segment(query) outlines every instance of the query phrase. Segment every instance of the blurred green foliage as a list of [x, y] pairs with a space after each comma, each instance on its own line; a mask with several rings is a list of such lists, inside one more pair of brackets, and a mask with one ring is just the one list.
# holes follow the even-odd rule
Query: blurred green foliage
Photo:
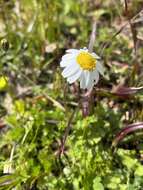
[[[137, 21], [138, 43], [137, 55], [134, 55], [134, 45], [131, 31], [129, 25], [115, 37], [111, 38], [128, 20], [124, 14], [124, 5], [122, 1], [99, 0], [95, 1], [91, 0], [30, 0], [0, 0], [0, 38], [1, 42], [0, 57], [0, 117], [0, 128], [1, 132], [0, 145], [0, 190], [93, 190], [102, 190], [107, 189], [112, 190], [141, 190], [143, 186], [142, 144], [141, 133], [132, 134], [122, 142], [117, 150], [113, 150], [111, 145], [116, 133], [126, 124], [143, 120], [143, 115], [142, 106], [143, 96], [142, 92], [137, 93], [133, 98], [123, 98], [113, 97], [108, 94], [96, 94], [94, 105], [94, 114], [86, 118], [83, 118], [78, 108], [78, 101], [67, 86], [60, 73], [59, 62], [66, 49], [71, 48], [81, 48], [88, 45], [92, 24], [96, 19], [97, 25], [97, 34], [94, 49], [102, 58], [107, 71], [105, 76], [97, 87], [111, 90], [119, 84], [122, 83], [128, 86], [139, 86], [143, 85], [142, 76], [142, 63], [143, 59], [142, 36], [143, 29]], [[72, 113], [75, 109], [76, 112], [71, 123], [72, 128], [67, 138], [64, 154], [58, 155], [60, 144]], [[142, 4], [141, 0], [134, 0], [129, 4], [130, 18], [138, 13]], [[104, 47], [108, 42], [109, 44], [104, 50], [103, 54], [101, 53]]]

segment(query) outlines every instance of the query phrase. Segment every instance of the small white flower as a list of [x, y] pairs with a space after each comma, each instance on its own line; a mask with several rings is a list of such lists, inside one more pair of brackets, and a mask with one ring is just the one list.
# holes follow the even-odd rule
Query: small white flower
[[78, 80], [80, 81], [80, 88], [83, 89], [89, 89], [93, 88], [94, 85], [97, 84], [97, 83], [99, 79], [99, 73], [103, 75], [104, 75], [104, 69], [101, 63], [99, 62], [100, 58], [99, 56], [98, 56], [94, 53], [90, 53], [87, 48], [84, 48], [79, 50], [75, 49], [70, 49], [66, 51], [67, 53], [67, 54], [63, 56], [61, 61], [60, 64], [61, 67], [64, 67], [62, 74], [64, 78], [67, 78], [67, 81], [71, 84]]

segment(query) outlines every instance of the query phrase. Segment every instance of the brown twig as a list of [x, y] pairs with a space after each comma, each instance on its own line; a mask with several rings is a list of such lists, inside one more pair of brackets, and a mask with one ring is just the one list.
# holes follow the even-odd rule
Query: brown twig
[[66, 140], [70, 131], [70, 130], [72, 126], [71, 124], [73, 119], [76, 112], [76, 110], [74, 110], [71, 115], [70, 117], [66, 128], [65, 131], [63, 138], [61, 141], [61, 146], [60, 147], [57, 155], [59, 156], [64, 153], [65, 146]]
[[116, 147], [118, 143], [122, 140], [129, 134], [133, 132], [135, 132], [139, 130], [142, 130], [143, 128], [143, 122], [138, 122], [140, 123], [135, 123], [131, 124], [126, 127], [122, 129], [121, 130], [116, 136], [112, 143], [112, 147]]
[[128, 15], [128, 5], [127, 0], [124, 0], [125, 6], [125, 14]]

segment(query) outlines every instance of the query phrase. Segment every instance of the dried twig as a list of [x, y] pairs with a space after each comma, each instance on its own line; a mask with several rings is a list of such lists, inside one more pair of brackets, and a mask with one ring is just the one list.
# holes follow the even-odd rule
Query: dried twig
[[125, 5], [125, 14], [128, 15], [128, 5], [127, 0], [124, 1]]
[[72, 126], [71, 124], [73, 119], [76, 112], [75, 110], [74, 110], [71, 115], [68, 122], [67, 126], [65, 130], [64, 136], [61, 142], [61, 145], [57, 155], [59, 156], [64, 153], [66, 139], [67, 139], [69, 133]]
[[143, 122], [138, 122], [140, 123], [135, 123], [131, 124], [126, 127], [122, 129], [121, 130], [116, 136], [112, 143], [112, 147], [116, 147], [118, 143], [122, 140], [129, 134], [133, 132], [135, 132], [139, 130], [142, 130], [143, 128]]

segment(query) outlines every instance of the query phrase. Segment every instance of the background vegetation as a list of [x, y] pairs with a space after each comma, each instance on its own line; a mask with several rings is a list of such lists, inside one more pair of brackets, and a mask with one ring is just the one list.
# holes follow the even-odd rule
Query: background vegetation
[[[20, 0], [0, 0], [0, 38], [1, 42], [0, 57], [0, 135], [0, 190], [7, 190], [96, 190], [113, 189], [118, 190], [139, 190], [143, 189], [143, 167], [142, 163], [143, 147], [142, 130], [138, 130], [128, 135], [125, 134], [142, 127], [143, 113], [142, 107], [143, 97], [142, 89], [143, 83], [143, 26], [143, 14], [142, 10], [143, 4], [142, 0], [123, 1], [101, 0]], [[94, 46], [94, 51], [102, 57], [103, 63], [106, 69], [105, 78], [101, 78], [99, 83], [94, 90], [93, 114], [88, 117], [84, 118], [80, 106], [82, 101], [81, 92], [78, 92], [78, 97], [72, 86], [67, 85], [61, 76], [61, 71], [59, 64], [61, 57], [67, 48], [81, 48], [88, 45], [93, 22], [97, 23], [96, 40]], [[66, 127], [71, 128], [65, 142], [64, 150], [60, 150], [64, 138]], [[123, 129], [122, 133], [118, 132]]]

